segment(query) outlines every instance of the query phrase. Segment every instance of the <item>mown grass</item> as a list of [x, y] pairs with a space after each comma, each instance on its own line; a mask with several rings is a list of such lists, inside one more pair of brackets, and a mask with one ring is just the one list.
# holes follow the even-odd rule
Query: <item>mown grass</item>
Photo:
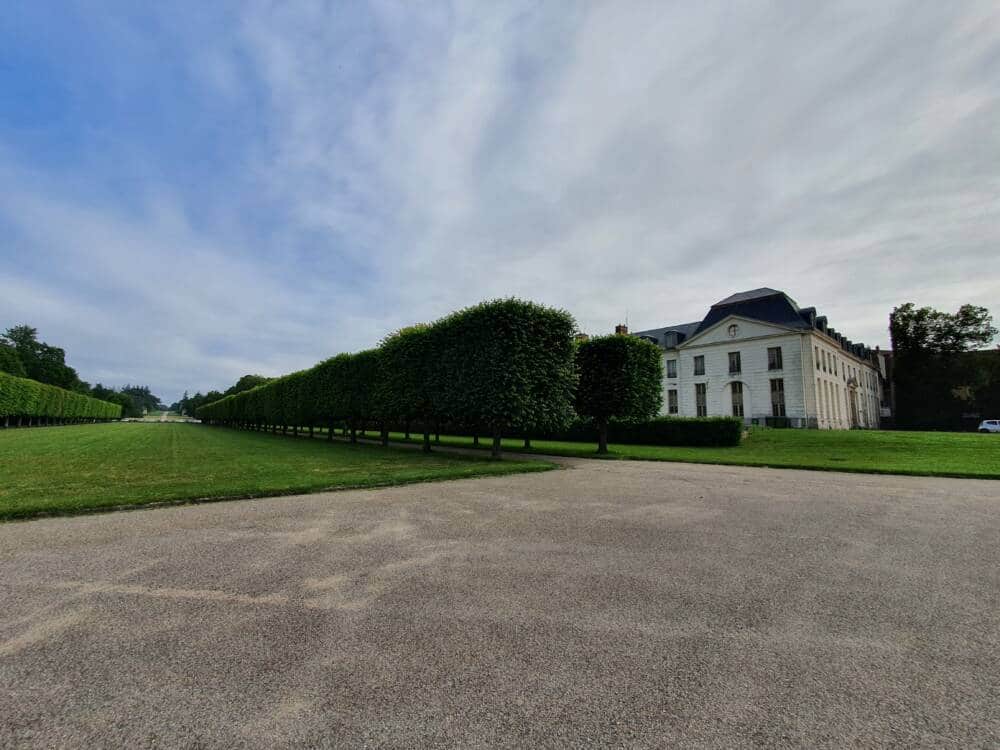
[[279, 495], [335, 489], [381, 486], [445, 479], [545, 470], [553, 465], [539, 461], [493, 460], [447, 454], [424, 455], [413, 450], [300, 439], [190, 424], [128, 423], [0, 430], [0, 519], [22, 518], [40, 514], [58, 514], [171, 501]]
[[[872, 473], [983, 478], [1000, 478], [1000, 435], [961, 433], [888, 431], [839, 431], [755, 429], [738, 446], [712, 448], [646, 446], [611, 444], [606, 458], [775, 467]], [[587, 443], [533, 440], [531, 449], [524, 449], [522, 439], [504, 439], [504, 450], [553, 455], [596, 458], [596, 445]], [[441, 445], [472, 447], [472, 438], [441, 435]], [[404, 441], [404, 435], [395, 433], [390, 436], [394, 441]], [[482, 438], [480, 448], [488, 449], [488, 439]], [[419, 442], [420, 436], [412, 435], [411, 442]]]

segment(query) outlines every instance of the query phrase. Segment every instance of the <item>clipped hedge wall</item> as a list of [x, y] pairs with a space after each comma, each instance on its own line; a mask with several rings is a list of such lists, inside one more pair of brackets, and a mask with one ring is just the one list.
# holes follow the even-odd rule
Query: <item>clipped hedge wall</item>
[[102, 419], [115, 419], [121, 417], [121, 405], [108, 402], [25, 378], [16, 377], [5, 373], [0, 373], [0, 418], [5, 426], [13, 419], [19, 423], [25, 419], [32, 421], [37, 419], [54, 420]]
[[499, 454], [501, 436], [515, 430], [564, 429], [572, 420], [575, 376], [572, 338], [576, 325], [568, 313], [517, 299], [505, 299], [483, 303], [452, 314], [432, 324], [413, 326], [389, 336], [378, 349], [338, 355], [302, 372], [295, 373], [199, 407], [197, 415], [206, 422], [253, 429], [293, 430], [345, 421], [352, 432], [376, 422], [384, 429], [388, 425], [415, 421], [421, 425], [427, 450], [431, 430], [449, 422], [493, 436], [494, 454]]

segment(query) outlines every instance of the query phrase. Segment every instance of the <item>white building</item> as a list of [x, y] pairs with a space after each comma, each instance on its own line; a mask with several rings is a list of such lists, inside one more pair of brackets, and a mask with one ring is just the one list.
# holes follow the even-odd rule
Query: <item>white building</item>
[[852, 342], [828, 326], [825, 316], [817, 316], [815, 308], [801, 308], [783, 292], [765, 288], [734, 294], [712, 306], [702, 321], [636, 332], [661, 347], [664, 361], [663, 414], [689, 417], [735, 415], [749, 423], [830, 429], [878, 428], [883, 401], [884, 362], [878, 351]]

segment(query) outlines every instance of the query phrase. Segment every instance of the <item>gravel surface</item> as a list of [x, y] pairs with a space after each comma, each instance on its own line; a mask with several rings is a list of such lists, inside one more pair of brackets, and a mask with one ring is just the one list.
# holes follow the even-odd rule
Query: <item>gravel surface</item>
[[1000, 732], [1000, 483], [671, 464], [566, 460], [560, 472], [0, 524], [0, 746], [80, 747], [641, 747], [858, 746], [997, 747]]

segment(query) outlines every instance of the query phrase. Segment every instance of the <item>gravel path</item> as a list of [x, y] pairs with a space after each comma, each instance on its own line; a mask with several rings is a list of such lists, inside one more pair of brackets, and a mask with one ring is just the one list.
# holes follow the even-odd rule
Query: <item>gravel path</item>
[[0, 526], [0, 746], [97, 747], [472, 747], [624, 746], [635, 747], [863, 746], [996, 747], [1000, 739], [1000, 483], [638, 462], [565, 460], [563, 470], [530, 475], [12, 523]]

